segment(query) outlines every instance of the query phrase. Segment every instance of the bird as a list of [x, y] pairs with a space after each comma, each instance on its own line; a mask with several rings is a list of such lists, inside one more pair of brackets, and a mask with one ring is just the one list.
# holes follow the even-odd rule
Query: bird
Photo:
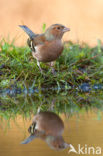
[[51, 63], [51, 66], [53, 66], [53, 63], [52, 62], [56, 60], [61, 54], [63, 51], [64, 47], [62, 41], [63, 34], [68, 31], [70, 31], [70, 28], [68, 28], [61, 24], [55, 24], [51, 25], [51, 26], [47, 28], [45, 32], [41, 34], [37, 34], [35, 33], [31, 30], [25, 25], [19, 25], [19, 27], [23, 29], [27, 34], [30, 37], [27, 39], [27, 43], [30, 48], [32, 52], [32, 56], [37, 60], [37, 64], [42, 74], [42, 68], [40, 66], [40, 62], [47, 63], [47, 62]]
[[60, 117], [56, 114], [53, 112], [45, 111], [47, 112], [40, 112], [35, 115], [33, 119], [32, 123], [28, 129], [28, 131], [30, 134], [30, 136], [28, 138], [21, 142], [21, 144], [26, 144], [30, 142], [35, 138], [39, 138], [45, 141], [51, 149], [58, 150], [62, 150], [68, 147], [70, 147], [70, 144], [66, 143], [64, 140], [62, 135], [64, 131], [64, 124]]

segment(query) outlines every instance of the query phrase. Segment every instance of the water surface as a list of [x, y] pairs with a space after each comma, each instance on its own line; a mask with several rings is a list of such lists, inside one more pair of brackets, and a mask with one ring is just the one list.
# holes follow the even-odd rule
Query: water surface
[[[20, 142], [29, 136], [27, 129], [31, 123], [33, 115], [32, 113], [30, 118], [30, 116], [25, 118], [21, 115], [16, 115], [18, 116], [14, 119], [11, 118], [10, 120], [2, 119], [0, 122], [0, 156], [28, 156], [28, 155], [32, 156], [36, 155], [37, 156], [49, 155], [50, 156], [54, 155], [55, 156], [59, 154], [60, 156], [62, 155], [69, 155], [73, 156], [77, 155], [73, 153], [69, 154], [68, 154], [69, 148], [64, 150], [65, 151], [55, 151], [50, 149], [46, 143], [39, 139], [34, 140], [30, 143], [26, 145], [21, 145]], [[69, 118], [69, 114], [64, 115], [63, 113], [58, 115], [60, 115], [64, 122], [65, 128], [64, 135], [63, 135], [66, 142], [70, 143], [77, 149], [79, 143], [82, 147], [83, 146], [87, 145], [88, 147], [91, 146], [95, 147], [100, 146], [103, 150], [103, 122], [102, 113], [96, 109], [92, 110], [87, 111], [86, 113], [83, 109], [80, 113], [76, 113], [70, 117]], [[102, 154], [103, 156], [103, 151]], [[89, 154], [84, 154], [87, 155]]]

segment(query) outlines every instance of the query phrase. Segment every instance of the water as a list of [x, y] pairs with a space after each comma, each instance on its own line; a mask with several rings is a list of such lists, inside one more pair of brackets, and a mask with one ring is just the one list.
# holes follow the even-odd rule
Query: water
[[[102, 94], [99, 92], [97, 96], [95, 93], [91, 94], [88, 93], [84, 94], [77, 93], [73, 94], [66, 93], [52, 94], [51, 95], [47, 94], [41, 94], [40, 92], [33, 95], [19, 95], [14, 97], [8, 96], [1, 96], [0, 99], [0, 156], [28, 156], [28, 155], [32, 156], [55, 155], [53, 156], [60, 155], [69, 155], [73, 156], [77, 155], [89, 155], [93, 155], [100, 155], [95, 153], [97, 152], [97, 147], [100, 147], [101, 151], [103, 156], [103, 116], [102, 114], [103, 106]], [[37, 113], [37, 110], [48, 111], [52, 111], [59, 115], [63, 121], [65, 126], [63, 135], [65, 142], [72, 144], [76, 151], [79, 152], [79, 145], [82, 149], [83, 146], [83, 153], [78, 154], [72, 153], [74, 152], [69, 153], [70, 147], [62, 151], [56, 151], [51, 149], [47, 144], [47, 143], [42, 140], [38, 139], [33, 140], [33, 141], [25, 145], [19, 143], [29, 136], [28, 128], [32, 122], [33, 115]], [[90, 151], [90, 154], [88, 154], [89, 149], [92, 145], [94, 151]]]
[[[27, 129], [31, 123], [31, 119], [25, 119], [21, 116], [18, 115], [15, 120], [11, 119], [12, 120], [8, 121], [3, 120], [0, 124], [0, 156], [24, 156], [28, 156], [28, 155], [32, 156], [37, 155], [37, 156], [48, 155], [58, 155], [58, 151], [51, 150], [45, 142], [39, 139], [36, 139], [34, 140], [30, 143], [25, 145], [21, 145], [20, 142], [29, 136]], [[96, 147], [98, 146], [102, 148], [103, 150], [103, 119], [102, 117], [99, 121], [98, 119], [97, 110], [87, 112], [78, 114], [68, 118], [68, 117], [63, 114], [60, 115], [64, 122], [65, 128], [64, 134], [63, 135], [66, 142], [71, 143], [77, 150], [79, 144], [82, 146], [91, 146]], [[68, 154], [69, 148], [63, 151], [59, 151], [59, 155], [72, 155], [72, 156], [77, 155], [73, 153], [69, 154]], [[84, 154], [87, 155], [89, 154]]]

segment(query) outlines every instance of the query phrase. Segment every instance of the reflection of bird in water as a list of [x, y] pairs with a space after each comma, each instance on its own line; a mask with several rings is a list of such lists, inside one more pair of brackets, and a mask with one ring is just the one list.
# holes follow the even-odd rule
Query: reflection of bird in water
[[33, 57], [37, 60], [37, 65], [38, 65], [41, 72], [42, 72], [42, 70], [40, 66], [39, 62], [51, 62], [56, 60], [61, 54], [63, 50], [63, 44], [61, 40], [64, 33], [68, 31], [70, 31], [70, 29], [61, 24], [54, 24], [50, 26], [45, 32], [46, 33], [40, 34], [36, 34], [31, 31], [28, 27], [24, 25], [20, 25], [21, 28], [29, 35], [30, 39], [29, 38], [27, 42], [30, 48], [31, 48]]
[[63, 122], [59, 116], [52, 112], [42, 112], [38, 113], [38, 114], [34, 116], [33, 121], [31, 125], [28, 130], [31, 135], [25, 140], [21, 143], [24, 144], [26, 144], [30, 142], [35, 138], [39, 138], [45, 141], [50, 147], [50, 148], [58, 150], [64, 149], [70, 146], [68, 145], [70, 144], [65, 143], [63, 138], [62, 135], [64, 130], [64, 126]]

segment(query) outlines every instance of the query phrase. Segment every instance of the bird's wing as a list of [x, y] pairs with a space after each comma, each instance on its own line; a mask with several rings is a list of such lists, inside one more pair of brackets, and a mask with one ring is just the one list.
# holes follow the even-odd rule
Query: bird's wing
[[32, 39], [28, 39], [27, 41], [27, 45], [28, 44], [31, 50], [31, 51], [36, 52], [36, 47], [40, 45], [44, 45], [46, 41], [44, 34], [41, 34], [36, 36]]
[[33, 122], [28, 129], [28, 131], [32, 136], [34, 134], [35, 130], [36, 122]]
[[43, 34], [39, 34], [41, 35], [37, 35], [32, 41], [35, 46], [42, 44], [45, 44], [46, 40], [45, 35]]

